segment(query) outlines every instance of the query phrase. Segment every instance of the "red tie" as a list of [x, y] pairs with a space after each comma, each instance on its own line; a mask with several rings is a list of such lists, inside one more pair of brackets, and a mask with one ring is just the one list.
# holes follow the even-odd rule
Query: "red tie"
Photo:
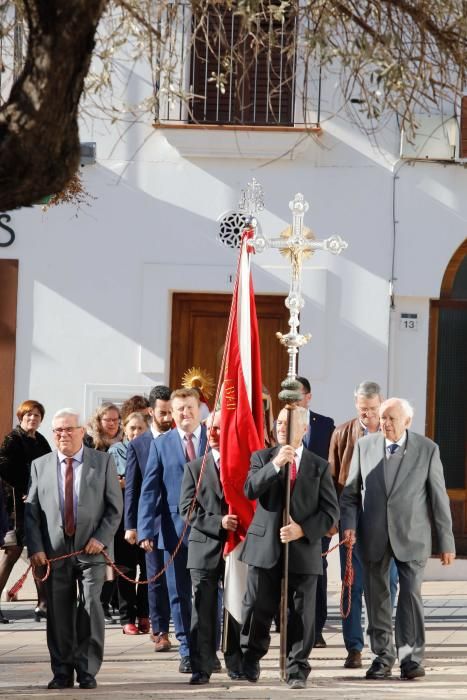
[[291, 491], [292, 491], [295, 485], [296, 480], [297, 476], [297, 468], [295, 460], [290, 464], [290, 483]]
[[194, 436], [190, 433], [185, 434], [186, 448], [186, 453], [187, 459], [188, 461], [192, 461], [196, 459], [196, 455], [192, 438]]
[[65, 532], [67, 536], [73, 536], [75, 532], [74, 507], [73, 478], [73, 459], [69, 457], [66, 460], [65, 485], [64, 510], [64, 518]]

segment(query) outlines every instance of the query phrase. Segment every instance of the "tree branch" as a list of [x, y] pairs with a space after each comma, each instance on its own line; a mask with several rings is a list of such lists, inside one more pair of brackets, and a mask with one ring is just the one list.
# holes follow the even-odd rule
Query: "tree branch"
[[37, 202], [42, 197], [60, 191], [79, 167], [79, 142], [77, 118], [78, 105], [93, 51], [95, 30], [108, 0], [24, 0], [29, 33], [28, 50], [23, 71], [12, 88], [9, 99], [0, 110], [0, 212]]

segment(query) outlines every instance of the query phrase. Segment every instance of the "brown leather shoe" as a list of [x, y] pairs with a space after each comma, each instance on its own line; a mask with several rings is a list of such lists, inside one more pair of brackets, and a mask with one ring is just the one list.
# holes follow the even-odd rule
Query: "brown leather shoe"
[[168, 633], [160, 633], [153, 638], [155, 645], [155, 652], [165, 652], [171, 650], [171, 644]]
[[362, 666], [362, 655], [360, 651], [353, 649], [348, 652], [348, 655], [344, 663], [344, 667], [352, 669], [361, 668]]
[[138, 630], [140, 634], [148, 634], [150, 631], [150, 623], [149, 618], [145, 618], [141, 617], [142, 618], [138, 618]]

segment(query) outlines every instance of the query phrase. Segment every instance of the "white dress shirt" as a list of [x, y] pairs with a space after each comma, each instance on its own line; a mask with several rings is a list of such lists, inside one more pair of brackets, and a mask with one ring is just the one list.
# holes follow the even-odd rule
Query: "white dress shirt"
[[[299, 469], [304, 447], [302, 443], [295, 451], [295, 457], [296, 471], [298, 475]], [[278, 474], [281, 471], [281, 467], [278, 467], [273, 460], [273, 462], [272, 462]]]
[[[76, 521], [78, 501], [81, 478], [84, 449], [82, 445], [80, 449], [72, 456], [73, 464], [73, 498], [74, 520], [76, 526]], [[60, 508], [63, 522], [64, 522], [65, 481], [65, 478], [67, 466], [66, 462], [67, 456], [57, 450], [57, 466], [59, 493]]]
[[[396, 442], [389, 440], [385, 437], [385, 443], [386, 455], [389, 459], [392, 455], [389, 449], [393, 444], [397, 444], [399, 445], [399, 449], [405, 444], [407, 437], [407, 431], [404, 431], [404, 432], [400, 439]], [[397, 453], [400, 450], [396, 450]]]
[[[195, 452], [195, 456], [199, 454], [199, 446], [201, 434], [201, 424], [199, 424], [197, 428], [191, 433], [192, 437], [192, 440]], [[186, 453], [186, 444], [185, 436], [190, 434], [177, 427], [177, 430], [179, 434], [184, 452]]]

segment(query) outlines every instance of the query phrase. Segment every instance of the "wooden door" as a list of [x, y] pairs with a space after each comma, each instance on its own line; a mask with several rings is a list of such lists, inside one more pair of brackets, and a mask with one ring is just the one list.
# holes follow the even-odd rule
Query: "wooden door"
[[[181, 379], [186, 370], [194, 366], [208, 370], [217, 383], [219, 377], [232, 297], [228, 294], [186, 293], [173, 293], [172, 304], [171, 357], [170, 366], [170, 386], [174, 388], [180, 386]], [[281, 382], [287, 376], [288, 358], [286, 350], [274, 336], [277, 331], [287, 332], [289, 315], [284, 303], [284, 296], [257, 294], [256, 301], [260, 341], [263, 384], [268, 388], [272, 398], [274, 416], [276, 416], [281, 403], [277, 399]]]
[[12, 429], [13, 417], [14, 382], [16, 341], [17, 288], [18, 280], [18, 260], [0, 259], [0, 266], [0, 440]]
[[439, 300], [430, 300], [430, 329], [428, 375], [427, 421], [426, 434], [439, 445], [450, 500], [457, 554], [467, 556], [467, 351], [467, 239], [453, 257], [446, 271]]

